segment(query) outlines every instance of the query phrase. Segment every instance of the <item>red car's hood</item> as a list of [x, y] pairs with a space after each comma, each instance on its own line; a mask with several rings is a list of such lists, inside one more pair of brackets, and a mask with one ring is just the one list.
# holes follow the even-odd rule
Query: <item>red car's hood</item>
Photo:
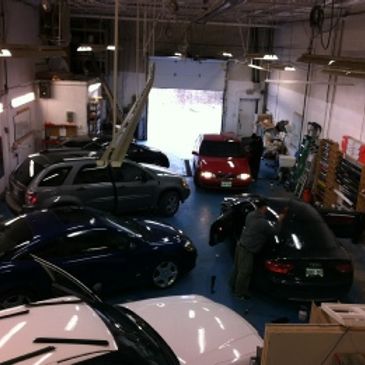
[[199, 169], [209, 171], [215, 173], [222, 172], [235, 174], [242, 173], [250, 173], [248, 161], [246, 158], [237, 158], [229, 157], [231, 158], [211, 157], [201, 157], [199, 164]]

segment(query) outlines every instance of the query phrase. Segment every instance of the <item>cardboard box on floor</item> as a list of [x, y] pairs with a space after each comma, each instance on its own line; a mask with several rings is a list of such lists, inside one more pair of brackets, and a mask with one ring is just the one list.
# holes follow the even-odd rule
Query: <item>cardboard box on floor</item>
[[312, 304], [310, 319], [309, 324], [268, 324], [265, 329], [264, 344], [260, 365], [365, 365], [365, 305], [342, 304], [334, 303], [328, 303], [327, 307], [322, 307]]

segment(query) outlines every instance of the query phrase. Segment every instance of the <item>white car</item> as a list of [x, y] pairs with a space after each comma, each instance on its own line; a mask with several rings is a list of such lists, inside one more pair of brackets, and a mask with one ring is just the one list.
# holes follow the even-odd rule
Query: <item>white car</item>
[[255, 357], [257, 347], [262, 347], [263, 341], [254, 328], [245, 320], [232, 310], [205, 297], [194, 295], [162, 297], [114, 305], [103, 302], [88, 288], [68, 273], [47, 261], [34, 256], [35, 260], [44, 268], [57, 288], [74, 295], [36, 302], [0, 311], [0, 365], [44, 365], [48, 364], [123, 365], [221, 365], [229, 364], [248, 365], [251, 358]]
[[76, 297], [63, 297], [8, 309], [0, 311], [0, 364], [36, 365], [55, 364], [99, 364], [168, 365], [181, 364], [186, 365], [241, 364], [250, 364], [250, 358], [255, 356], [257, 347], [264, 343], [254, 328], [240, 316], [226, 307], [201, 296], [191, 295], [165, 297], [143, 300], [115, 306], [99, 302], [90, 305]]

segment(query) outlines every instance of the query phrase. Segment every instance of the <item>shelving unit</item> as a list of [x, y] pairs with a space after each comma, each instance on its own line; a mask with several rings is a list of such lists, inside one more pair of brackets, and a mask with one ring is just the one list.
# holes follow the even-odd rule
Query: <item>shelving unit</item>
[[336, 170], [336, 181], [338, 184], [338, 188], [336, 192], [338, 196], [338, 205], [345, 209], [349, 209], [358, 210], [358, 202], [360, 190], [360, 183], [362, 175], [363, 166], [358, 162], [347, 155], [343, 155], [338, 166]]
[[335, 204], [337, 200], [337, 196], [335, 192], [338, 186], [336, 179], [336, 172], [337, 166], [341, 157], [341, 154], [338, 143], [327, 139], [321, 139], [316, 159], [315, 175], [314, 176], [313, 188], [312, 188], [314, 200], [322, 205], [326, 208], [329, 208]]
[[77, 135], [77, 125], [68, 123], [58, 124], [49, 123], [45, 123], [44, 128], [45, 126], [45, 134], [44, 143], [46, 148], [53, 145], [57, 145], [59, 144], [65, 139], [69, 137], [73, 137]]

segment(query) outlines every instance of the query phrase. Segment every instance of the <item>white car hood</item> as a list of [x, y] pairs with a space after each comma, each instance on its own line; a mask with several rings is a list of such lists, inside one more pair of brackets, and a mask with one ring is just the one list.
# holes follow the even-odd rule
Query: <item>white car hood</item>
[[226, 307], [201, 296], [190, 295], [188, 296], [174, 296], [157, 298], [127, 303], [122, 305], [132, 310], [145, 320], [160, 334], [173, 350], [182, 365], [221, 365], [230, 364], [245, 365], [250, 363], [250, 357], [255, 356], [257, 346], [263, 346], [262, 339], [250, 324], [238, 314]]
[[[80, 355], [79, 361], [96, 356], [104, 352], [117, 351], [117, 346], [113, 337], [105, 325], [92, 308], [82, 302], [78, 302], [72, 297], [63, 297], [40, 302], [49, 304], [33, 306], [20, 306], [0, 311], [0, 364], [23, 355], [35, 352], [50, 346], [55, 347], [55, 350], [18, 362], [22, 365], [47, 364], [57, 364], [60, 360], [65, 364], [73, 364], [76, 360], [64, 361]], [[38, 343], [33, 341], [40, 337], [47, 338], [86, 339], [107, 341], [107, 345], [103, 346], [76, 344], [71, 344]]]

